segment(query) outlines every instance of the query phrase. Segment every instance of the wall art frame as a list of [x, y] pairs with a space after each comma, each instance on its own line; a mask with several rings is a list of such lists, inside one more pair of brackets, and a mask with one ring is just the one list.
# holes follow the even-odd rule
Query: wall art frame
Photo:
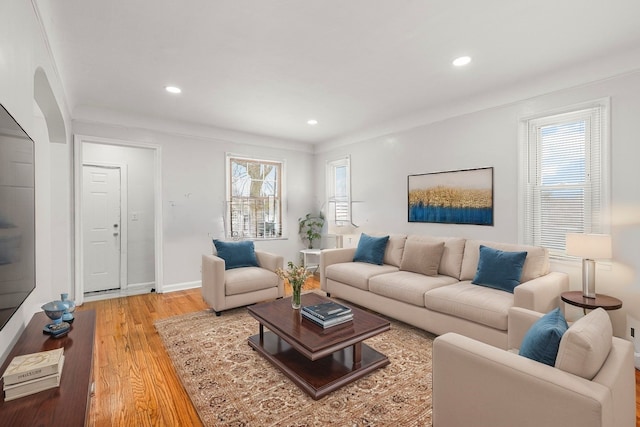
[[493, 167], [482, 167], [484, 168], [469, 169], [409, 175], [407, 184], [408, 192], [408, 222], [415, 222], [482, 225], [489, 226], [494, 226], [493, 202], [494, 198], [493, 189]]

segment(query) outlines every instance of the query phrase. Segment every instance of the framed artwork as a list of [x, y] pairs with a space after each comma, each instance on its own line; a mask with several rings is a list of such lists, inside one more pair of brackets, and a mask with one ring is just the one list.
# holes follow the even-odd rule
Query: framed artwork
[[408, 175], [408, 222], [417, 222], [486, 225], [493, 225], [493, 167], [412, 175]]

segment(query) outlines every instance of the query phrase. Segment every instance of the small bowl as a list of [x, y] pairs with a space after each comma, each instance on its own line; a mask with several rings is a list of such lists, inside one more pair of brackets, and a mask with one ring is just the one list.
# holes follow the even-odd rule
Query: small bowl
[[45, 304], [41, 307], [45, 313], [53, 322], [55, 324], [61, 323], [64, 312], [67, 308], [67, 305], [61, 301], [53, 301]]

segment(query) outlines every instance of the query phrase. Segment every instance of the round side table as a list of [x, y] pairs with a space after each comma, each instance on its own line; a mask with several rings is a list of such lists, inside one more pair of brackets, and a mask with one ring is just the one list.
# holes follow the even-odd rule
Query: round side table
[[622, 301], [614, 297], [602, 294], [596, 294], [596, 298], [587, 298], [583, 296], [582, 291], [569, 291], [561, 293], [561, 299], [566, 303], [575, 306], [583, 308], [584, 312], [589, 309], [590, 310], [599, 308], [603, 308], [605, 310], [616, 310], [622, 308]]

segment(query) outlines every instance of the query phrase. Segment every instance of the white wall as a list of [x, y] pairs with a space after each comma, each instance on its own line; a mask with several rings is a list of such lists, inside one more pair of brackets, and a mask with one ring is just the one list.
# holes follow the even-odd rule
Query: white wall
[[154, 153], [152, 149], [92, 143], [84, 143], [82, 151], [84, 162], [102, 164], [118, 164], [126, 168], [127, 178], [127, 211], [123, 220], [127, 225], [127, 239], [126, 243], [127, 263], [127, 285], [154, 283], [155, 279], [154, 222]]
[[162, 166], [163, 265], [164, 289], [173, 289], [198, 285], [201, 279], [201, 255], [212, 251], [211, 233], [216, 233], [218, 220], [222, 217], [225, 197], [225, 152], [261, 158], [286, 161], [286, 181], [288, 201], [286, 212], [288, 231], [286, 239], [271, 241], [255, 241], [256, 248], [282, 254], [286, 260], [298, 261], [299, 252], [304, 246], [297, 233], [297, 219], [317, 207], [313, 194], [315, 182], [313, 170], [313, 154], [303, 144], [301, 149], [273, 148], [249, 144], [242, 141], [256, 142], [256, 135], [228, 134], [225, 140], [212, 137], [197, 136], [124, 126], [74, 121], [74, 133], [141, 143], [150, 143], [162, 148]]
[[[58, 100], [62, 98], [62, 88], [41, 35], [31, 2], [20, 0], [3, 0], [0, 4], [0, 102], [13, 116], [35, 142], [36, 228], [36, 288], [0, 332], [0, 361], [4, 360], [19, 335], [36, 311], [40, 311], [40, 305], [58, 297], [61, 292], [72, 292], [73, 284], [70, 275], [70, 224], [71, 212], [69, 202], [70, 183], [68, 170], [62, 170], [70, 157], [70, 144], [50, 144], [47, 123], [38, 108], [34, 108], [34, 76], [39, 66], [47, 76], [54, 95]], [[68, 121], [68, 115], [64, 106], [60, 104], [65, 128]]]
[[[362, 227], [360, 231], [377, 231], [454, 236], [509, 242], [518, 242], [518, 119], [525, 116], [604, 97], [611, 97], [611, 112], [612, 228], [614, 259], [610, 268], [600, 266], [597, 275], [597, 291], [623, 299], [623, 309], [611, 313], [617, 335], [625, 335], [626, 312], [640, 320], [640, 281], [637, 276], [640, 266], [640, 193], [637, 189], [640, 173], [637, 162], [640, 157], [640, 143], [636, 127], [640, 116], [640, 71], [590, 84], [459, 116], [337, 148], [319, 149], [315, 161], [317, 170], [324, 170], [324, 163], [350, 153], [352, 173], [352, 198], [364, 202], [354, 204], [354, 222]], [[494, 166], [494, 227], [416, 223], [407, 223], [407, 175], [412, 174], [482, 167]], [[551, 268], [571, 274], [571, 289], [581, 289], [580, 264], [554, 264]], [[317, 194], [324, 194], [324, 180], [317, 180]], [[577, 314], [569, 308], [569, 317]]]

